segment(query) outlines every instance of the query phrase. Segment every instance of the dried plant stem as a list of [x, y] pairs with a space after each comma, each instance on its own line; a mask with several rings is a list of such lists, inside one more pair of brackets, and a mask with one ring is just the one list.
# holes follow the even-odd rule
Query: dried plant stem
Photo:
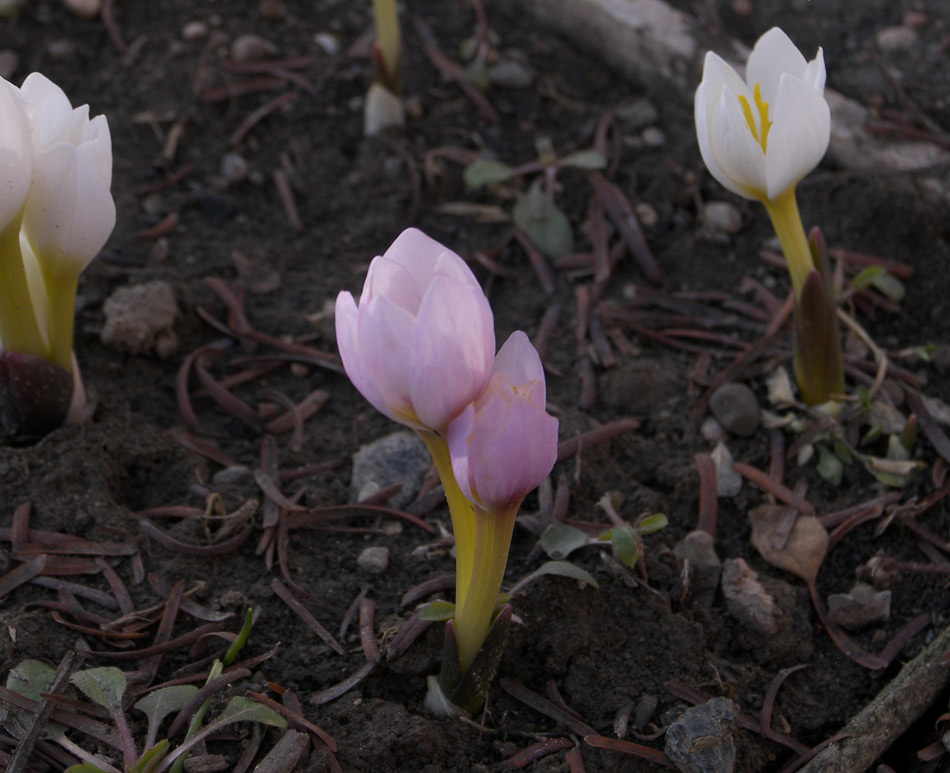
[[869, 769], [874, 761], [925, 712], [950, 681], [950, 671], [940, 665], [940, 659], [950, 647], [950, 627], [946, 627], [919, 655], [902, 668], [899, 674], [860, 712], [841, 730], [847, 737], [827, 747], [802, 769], [802, 773], [831, 773], [835, 771]]

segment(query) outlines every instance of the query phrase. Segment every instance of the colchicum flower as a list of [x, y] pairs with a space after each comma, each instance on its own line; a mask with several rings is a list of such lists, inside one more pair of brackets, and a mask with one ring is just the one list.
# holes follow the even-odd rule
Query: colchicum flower
[[429, 449], [442, 482], [451, 515], [457, 556], [455, 618], [446, 623], [446, 654], [439, 679], [430, 678], [431, 705], [441, 712], [476, 711], [482, 704], [500, 655], [511, 617], [510, 606], [496, 611], [514, 523], [522, 499], [549, 473], [557, 457], [557, 421], [546, 413], [544, 373], [539, 357], [523, 332], [515, 332], [495, 356], [493, 320], [489, 304], [472, 272], [460, 257], [416, 229], [408, 229], [370, 266], [358, 305], [348, 292], [340, 292], [335, 306], [337, 341], [345, 371], [358, 390], [383, 414], [416, 430]]
[[[822, 49], [808, 62], [782, 30], [774, 27], [759, 38], [747, 62], [745, 81], [731, 66], [713, 52], [706, 54], [702, 81], [696, 92], [694, 104], [697, 135], [703, 160], [712, 175], [731, 192], [764, 203], [783, 248], [795, 292], [797, 315], [809, 315], [817, 303], [833, 304], [829, 281], [822, 279], [820, 262], [809, 247], [795, 198], [795, 185], [819, 163], [828, 148], [830, 136], [830, 109], [824, 97], [826, 73]], [[837, 373], [824, 373], [828, 363], [841, 358], [833, 305], [829, 307], [833, 330], [812, 331], [814, 340], [800, 343], [796, 358], [797, 377], [808, 403], [825, 402], [833, 392], [843, 392], [844, 385], [839, 362]], [[829, 318], [828, 307], [820, 313], [824, 320]]]
[[62, 378], [51, 375], [50, 364], [72, 374], [76, 397], [82, 394], [81, 378], [74, 368], [73, 339], [74, 302], [79, 275], [102, 248], [115, 225], [116, 213], [111, 193], [112, 160], [111, 137], [105, 116], [90, 119], [88, 106], [73, 108], [63, 91], [41, 74], [33, 72], [19, 89], [0, 77], [0, 200], [0, 357], [5, 358], [0, 369], [0, 411], [5, 417], [0, 436], [37, 436], [62, 422]]
[[495, 357], [492, 375], [484, 391], [448, 427], [448, 442], [454, 474], [463, 493], [475, 506], [476, 525], [474, 573], [470, 579], [459, 576], [457, 587], [456, 627], [461, 673], [467, 671], [488, 633], [504, 574], [514, 524], [522, 499], [549, 474], [557, 458], [558, 421], [546, 413], [544, 372], [539, 355], [523, 332], [517, 330], [506, 342]]
[[353, 384], [374, 407], [393, 420], [418, 430], [440, 432], [481, 392], [490, 375], [494, 349], [493, 319], [489, 303], [472, 271], [458, 255], [416, 229], [405, 230], [384, 254], [375, 258], [370, 265], [358, 306], [349, 292], [341, 292], [337, 297], [335, 315], [338, 345], [344, 367]]
[[39, 268], [46, 296], [38, 304], [48, 315], [49, 359], [67, 370], [71, 370], [74, 306], [78, 277], [104, 246], [116, 223], [116, 211], [111, 193], [112, 163], [111, 138], [107, 120], [102, 114], [90, 120], [88, 105], [73, 108], [62, 90], [40, 73], [33, 73], [24, 81], [21, 91], [31, 108], [35, 157], [32, 183], [24, 212], [22, 234]]

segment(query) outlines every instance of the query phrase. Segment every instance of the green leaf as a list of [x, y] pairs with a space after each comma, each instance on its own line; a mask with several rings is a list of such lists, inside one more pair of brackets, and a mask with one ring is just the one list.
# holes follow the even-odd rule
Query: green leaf
[[48, 664], [38, 660], [29, 659], [21, 662], [11, 669], [7, 676], [5, 686], [20, 695], [34, 701], [41, 701], [41, 693], [46, 692], [56, 670]]
[[527, 192], [519, 195], [512, 212], [513, 218], [517, 226], [541, 252], [550, 257], [559, 257], [573, 252], [573, 234], [569, 220], [554, 204], [543, 188], [543, 180], [539, 178], [531, 186]]
[[70, 681], [91, 700], [105, 708], [121, 710], [121, 700], [127, 685], [127, 680], [124, 672], [115, 667], [107, 666], [78, 671], [71, 677]]
[[83, 762], [76, 765], [71, 766], [65, 769], [64, 773], [106, 773], [103, 769], [86, 762]]
[[568, 155], [560, 160], [559, 166], [564, 167], [572, 167], [585, 170], [601, 170], [606, 168], [607, 162], [603, 155], [598, 151], [589, 149], [575, 152]]
[[157, 735], [159, 725], [166, 716], [174, 712], [178, 712], [186, 706], [199, 689], [194, 685], [170, 685], [150, 692], [134, 704], [134, 708], [146, 714], [148, 722], [147, 737], [147, 744], [153, 742]]
[[818, 447], [819, 455], [819, 459], [816, 466], [816, 470], [823, 480], [835, 486], [839, 486], [841, 482], [843, 471], [843, 465], [840, 459], [823, 445]]
[[231, 644], [222, 659], [223, 665], [227, 666], [231, 665], [245, 644], [249, 636], [254, 620], [254, 610], [248, 607], [243, 625], [236, 638]]
[[540, 539], [540, 544], [545, 553], [553, 559], [560, 560], [565, 558], [576, 549], [586, 546], [589, 542], [586, 535], [581, 529], [562, 523], [553, 523], [545, 530]]
[[668, 520], [666, 514], [658, 513], [646, 517], [638, 521], [637, 528], [638, 532], [642, 535], [651, 534], [667, 526]]
[[585, 570], [567, 561], [549, 561], [523, 578], [510, 589], [509, 594], [514, 596], [528, 585], [538, 579], [547, 575], [562, 576], [582, 582], [598, 589], [600, 588], [593, 576]]
[[420, 607], [419, 611], [420, 619], [427, 621], [438, 622], [443, 622], [455, 617], [455, 605], [449, 602], [437, 600], [429, 602]]
[[475, 190], [485, 187], [490, 187], [512, 179], [516, 174], [515, 170], [510, 166], [500, 162], [484, 159], [478, 159], [464, 169], [463, 176], [464, 182], [468, 188]]
[[286, 728], [287, 724], [286, 720], [274, 710], [252, 699], [241, 696], [233, 697], [222, 712], [208, 728], [219, 728], [225, 725], [240, 721], [251, 721], [279, 728]]
[[851, 284], [851, 289], [858, 290], [864, 289], [872, 285], [877, 277], [884, 273], [884, 269], [879, 266], [872, 266], [863, 270], [852, 279]]
[[155, 769], [157, 764], [164, 758], [168, 751], [169, 743], [167, 739], [163, 739], [142, 755], [131, 770], [131, 773], [152, 773]]
[[883, 270], [879, 274], [872, 278], [871, 285], [888, 299], [895, 303], [899, 303], [904, 299], [906, 292], [904, 285], [898, 278]]
[[640, 551], [640, 539], [637, 533], [630, 527], [625, 525], [616, 527], [611, 531], [611, 543], [615, 555], [623, 564], [629, 568], [634, 568], [639, 557]]

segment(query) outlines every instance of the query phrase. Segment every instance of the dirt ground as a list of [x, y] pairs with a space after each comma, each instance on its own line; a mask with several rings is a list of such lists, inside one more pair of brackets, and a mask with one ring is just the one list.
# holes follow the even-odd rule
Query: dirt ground
[[[674, 550], [698, 524], [701, 481], [694, 458], [715, 446], [701, 432], [707, 388], [739, 353], [760, 340], [789, 287], [785, 271], [761, 256], [772, 237], [764, 209], [727, 194], [704, 170], [694, 135], [691, 93], [654, 93], [647, 84], [631, 83], [505, 2], [486, 3], [497, 50], [525, 82], [487, 88], [494, 120], [435, 66], [413, 17], [424, 20], [444, 56], [461, 62], [460, 45], [477, 30], [474, 8], [461, 0], [407, 3], [404, 19], [406, 130], [364, 140], [362, 100], [370, 80], [370, 3], [323, 0], [220, 4], [104, 2], [104, 18], [82, 20], [56, 1], [28, 0], [17, 16], [0, 19], [0, 53], [16, 57], [6, 74], [15, 84], [37, 69], [109, 120], [113, 139], [117, 229], [80, 283], [75, 346], [96, 409], [90, 421], [28, 446], [0, 448], [0, 674], [28, 657], [58, 665], [70, 650], [89, 651], [83, 666], [115, 665], [135, 675], [127, 699], [190, 673], [202, 684], [219, 639], [201, 633], [237, 630], [248, 607], [259, 615], [239, 660], [251, 660], [248, 674], [217, 695], [263, 693], [322, 728], [336, 748], [305, 732], [301, 755], [271, 770], [420, 771], [649, 771], [662, 765], [583, 741], [594, 734], [664, 750], [663, 729], [693, 703], [724, 695], [745, 718], [732, 732], [738, 773], [780, 771], [836, 733], [950, 622], [945, 465], [917, 397], [949, 402], [950, 286], [947, 203], [908, 175], [858, 173], [824, 164], [798, 188], [803, 221], [821, 226], [831, 247], [895, 262], [907, 294], [894, 308], [866, 291], [846, 307], [893, 365], [883, 390], [896, 415], [918, 414], [917, 473], [888, 488], [854, 460], [836, 486], [820, 477], [814, 460], [798, 466], [795, 434], [767, 428], [725, 439], [734, 459], [780, 479], [775, 464], [786, 456], [783, 484], [822, 517], [854, 508], [868, 518], [843, 531], [816, 575], [821, 604], [865, 578], [891, 593], [888, 618], [847, 631], [848, 640], [876, 658], [908, 623], [913, 634], [876, 669], [832, 641], [803, 580], [764, 559], [751, 542], [750, 513], [771, 500], [756, 484], [719, 499], [714, 549], [720, 560], [741, 559], [771, 622], [749, 621], [749, 608], [684, 565]], [[561, 577], [542, 577], [515, 596], [515, 624], [483, 717], [437, 721], [422, 709], [426, 677], [438, 671], [442, 632], [433, 624], [399, 654], [390, 645], [419, 602], [446, 593], [444, 584], [404, 600], [408, 590], [453, 572], [446, 507], [426, 493], [408, 507], [422, 522], [375, 510], [348, 509], [353, 452], [398, 429], [363, 400], [335, 366], [331, 306], [340, 289], [359, 291], [368, 262], [413, 224], [470, 259], [493, 304], [499, 342], [516, 328], [543, 339], [550, 409], [559, 419], [562, 442], [630, 417], [640, 425], [563, 457], [548, 489], [525, 500], [524, 514], [541, 516], [516, 529], [506, 578], [509, 587], [547, 560], [532, 529], [567, 495], [566, 520], [609, 528], [600, 498], [615, 491], [621, 518], [663, 512], [670, 525], [644, 538], [644, 562], [633, 572], [618, 564], [607, 545], [580, 548], [567, 559], [595, 576], [598, 589]], [[809, 57], [823, 45], [830, 87], [870, 108], [875, 119], [950, 148], [950, 10], [939, 0], [679, 2], [706, 34], [752, 43], [769, 26], [780, 24]], [[533, 160], [541, 136], [561, 155], [604, 141], [607, 179], [634, 209], [663, 279], [652, 285], [608, 216], [598, 220], [593, 181], [582, 169], [562, 169], [557, 200], [573, 225], [576, 256], [547, 264], [550, 287], [512, 234], [509, 214], [521, 180], [488, 192], [465, 189], [463, 165], [484, 155], [516, 165]], [[119, 288], [155, 281], [171, 286], [179, 314], [156, 348], [130, 354], [102, 342], [106, 299]], [[943, 689], [928, 712], [882, 758], [897, 771], [949, 769], [938, 747], [948, 695]], [[242, 724], [228, 738], [208, 741], [204, 770], [231, 770], [254, 741], [265, 756], [281, 735]], [[791, 357], [787, 326], [735, 374], [769, 409], [766, 377]], [[65, 557], [23, 544], [27, 502], [29, 529], [82, 538]], [[620, 260], [595, 288], [591, 253], [600, 221]], [[877, 362], [852, 336], [848, 388], [871, 387]], [[256, 416], [242, 420], [209, 395], [218, 383], [251, 367], [253, 379], [224, 383]], [[728, 202], [739, 221], [715, 230], [701, 217], [704, 202]], [[319, 410], [295, 426], [286, 404], [310, 397]], [[368, 546], [389, 550], [382, 572], [357, 560]], [[120, 754], [73, 730], [70, 738], [120, 764]], [[340, 642], [338, 652], [298, 613], [300, 604]], [[233, 44], [251, 33], [257, 40], [247, 61], [235, 62]], [[550, 754], [520, 760], [513, 755], [551, 738]], [[130, 611], [124, 639], [102, 628]], [[31, 770], [62, 769], [38, 748]], [[855, 415], [841, 431], [860, 438], [869, 428]], [[6, 725], [0, 752], [12, 754], [17, 742]], [[25, 543], [56, 544], [56, 537], [30, 532]], [[169, 613], [181, 581], [190, 601]], [[97, 557], [88, 544], [125, 546]], [[861, 447], [882, 457], [884, 438]], [[225, 302], [242, 298], [245, 321]], [[691, 702], [676, 682], [705, 694]], [[140, 743], [145, 722], [129, 711]], [[848, 279], [865, 266], [843, 261]], [[771, 733], [758, 722], [771, 705]], [[929, 361], [913, 351], [934, 344]]]

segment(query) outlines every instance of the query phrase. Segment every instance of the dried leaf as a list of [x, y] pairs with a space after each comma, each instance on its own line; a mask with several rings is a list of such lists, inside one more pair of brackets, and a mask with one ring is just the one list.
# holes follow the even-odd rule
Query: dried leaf
[[826, 554], [828, 546], [828, 533], [816, 517], [799, 515], [782, 549], [775, 549], [775, 533], [780, 527], [785, 508], [780, 506], [764, 505], [749, 512], [752, 529], [751, 541], [761, 555], [769, 564], [794, 574], [804, 580], [809, 584], [813, 583]]

